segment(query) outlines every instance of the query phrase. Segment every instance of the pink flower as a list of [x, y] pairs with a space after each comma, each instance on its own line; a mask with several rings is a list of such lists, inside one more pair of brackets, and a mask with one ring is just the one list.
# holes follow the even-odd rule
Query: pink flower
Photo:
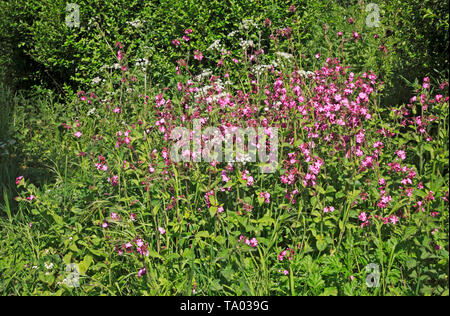
[[260, 192], [260, 197], [263, 198], [264, 198], [264, 202], [267, 204], [270, 203], [270, 197], [271, 197], [270, 193], [266, 192]]
[[158, 229], [161, 235], [163, 235], [167, 232], [166, 231], [164, 228], [160, 227]]
[[224, 170], [223, 169], [221, 173], [222, 179], [222, 181], [226, 182], [226, 183], [230, 181], [230, 179], [227, 175], [226, 171]]
[[117, 186], [118, 184], [119, 177], [116, 175], [114, 176], [111, 178], [112, 177], [108, 177], [107, 181], [110, 183], [111, 183], [112, 186]]
[[108, 227], [108, 223], [104, 221], [102, 224], [102, 228], [106, 229]]
[[140, 278], [146, 274], [146, 269], [145, 268], [141, 268], [138, 273], [138, 277]]
[[374, 143], [373, 146], [375, 148], [383, 148], [383, 143], [380, 141], [378, 141]]
[[367, 221], [367, 214], [365, 212], [361, 212], [359, 215], [359, 217], [358, 217], [360, 221], [365, 222]]
[[144, 244], [144, 243], [142, 239], [138, 239], [136, 242], [137, 247], [139, 247], [139, 248], [145, 245]]
[[398, 157], [402, 160], [406, 159], [406, 155], [404, 151], [402, 150], [397, 150], [396, 153]]
[[119, 218], [118, 214], [114, 212], [112, 212], [110, 216], [112, 220], [118, 220]]
[[397, 216], [393, 215], [391, 215], [389, 219], [391, 223], [395, 225], [399, 220], [399, 218]]
[[203, 56], [201, 52], [197, 50], [195, 52], [194, 59], [201, 61], [203, 58]]
[[283, 261], [285, 256], [286, 256], [287, 252], [288, 251], [284, 250], [278, 255], [278, 259], [281, 261]]
[[332, 212], [336, 209], [332, 206], [328, 207], [324, 207], [324, 213]]
[[134, 221], [136, 220], [136, 214], [135, 213], [131, 213], [130, 216], [131, 220]]
[[28, 197], [25, 199], [31, 201], [35, 199], [35, 196], [34, 195], [30, 195], [30, 197]]
[[393, 197], [389, 196], [384, 195], [384, 190], [382, 193], [383, 195], [382, 195], [380, 200], [377, 205], [378, 207], [382, 208], [386, 208], [389, 202], [390, 202], [392, 198]]
[[78, 131], [79, 132], [77, 132], [73, 135], [78, 138], [80, 138], [82, 135], [82, 133]]
[[255, 247], [258, 245], [258, 242], [256, 238], [255, 237], [251, 239], [250, 242], [250, 246]]
[[21, 181], [24, 177], [22, 176], [18, 176], [20, 177], [17, 177], [15, 181], [16, 185], [19, 185]]

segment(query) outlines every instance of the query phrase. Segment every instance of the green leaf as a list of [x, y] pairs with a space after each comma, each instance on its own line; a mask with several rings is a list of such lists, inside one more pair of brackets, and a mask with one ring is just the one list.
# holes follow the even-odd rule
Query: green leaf
[[218, 210], [218, 207], [216, 206], [211, 206], [209, 209], [210, 216], [213, 217], [217, 214]]
[[161, 255], [157, 252], [154, 250], [149, 250], [149, 256], [153, 258], [159, 259], [163, 259]]
[[225, 237], [224, 237], [220, 235], [216, 237], [215, 236], [215, 240], [218, 244], [223, 245], [224, 245], [226, 241]]
[[217, 206], [218, 204], [216, 197], [214, 195], [210, 195], [212, 196], [209, 196], [209, 200], [212, 206]]
[[86, 255], [83, 260], [83, 261], [79, 263], [79, 272], [81, 275], [85, 275], [89, 267], [93, 261], [93, 257], [89, 255]]
[[70, 264], [71, 262], [72, 257], [72, 253], [70, 252], [64, 256], [63, 261], [66, 265]]
[[325, 288], [323, 293], [319, 296], [337, 296], [338, 292], [336, 287], [327, 287], [329, 288]]
[[196, 238], [209, 238], [210, 236], [209, 232], [207, 231], [201, 231], [196, 234]]
[[317, 236], [316, 239], [316, 246], [319, 251], [322, 251], [326, 249], [328, 245], [324, 237], [322, 236]]
[[191, 259], [195, 258], [195, 255], [193, 250], [189, 248], [188, 248], [184, 250], [182, 255], [183, 257], [183, 258], [187, 259]]

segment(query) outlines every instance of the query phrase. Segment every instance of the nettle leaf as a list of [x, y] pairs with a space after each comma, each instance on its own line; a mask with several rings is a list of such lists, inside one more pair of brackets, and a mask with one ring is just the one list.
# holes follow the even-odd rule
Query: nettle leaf
[[70, 252], [64, 256], [63, 261], [66, 265], [70, 264], [71, 262], [72, 257], [72, 253]]
[[340, 191], [341, 192], [339, 192], [335, 195], [337, 199], [342, 198], [346, 196], [346, 194]]
[[258, 223], [264, 226], [271, 226], [275, 224], [275, 220], [273, 218], [266, 215], [262, 218], [258, 220], [257, 219], [257, 224]]
[[86, 273], [88, 269], [92, 263], [93, 261], [93, 257], [89, 255], [86, 255], [83, 260], [83, 261], [78, 264], [79, 268], [79, 273], [82, 275], [86, 275]]
[[149, 256], [156, 259], [160, 259], [162, 260], [163, 258], [159, 253], [154, 250], [149, 250]]
[[219, 235], [214, 238], [217, 243], [221, 245], [224, 245], [226, 241], [225, 237], [220, 235]]
[[322, 251], [326, 249], [328, 245], [327, 241], [326, 240], [323, 236], [316, 236], [316, 246], [319, 251]]
[[218, 207], [216, 206], [211, 206], [209, 209], [209, 213], [211, 217], [213, 217], [217, 214], [218, 210]]
[[215, 206], [219, 205], [218, 204], [216, 197], [214, 195], [210, 195], [212, 196], [209, 196], [209, 200], [211, 204], [211, 205]]
[[196, 234], [196, 238], [209, 238], [210, 236], [209, 232], [207, 231], [201, 231]]
[[194, 251], [192, 249], [188, 248], [184, 250], [182, 256], [185, 259], [194, 259], [195, 257]]
[[328, 287], [330, 288], [325, 288], [322, 294], [319, 295], [321, 296], [337, 296], [338, 292], [337, 288], [335, 287]]

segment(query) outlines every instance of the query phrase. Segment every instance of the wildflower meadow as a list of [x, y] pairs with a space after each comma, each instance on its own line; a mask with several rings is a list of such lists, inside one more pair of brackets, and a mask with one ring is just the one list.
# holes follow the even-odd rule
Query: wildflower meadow
[[0, 295], [125, 296], [449, 296], [449, 154], [448, 1], [264, 1], [199, 1], [182, 0], [136, 1], [109, 0], [31, 1], [18, 0], [1, 3], [0, 74]]

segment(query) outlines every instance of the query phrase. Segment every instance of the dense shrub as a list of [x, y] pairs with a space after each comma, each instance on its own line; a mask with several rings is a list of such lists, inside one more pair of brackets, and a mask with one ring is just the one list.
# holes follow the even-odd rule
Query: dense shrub
[[[111, 47], [118, 40], [127, 47], [130, 62], [144, 57], [149, 60], [148, 71], [150, 79], [158, 78], [157, 84], [163, 86], [169, 83], [174, 73], [173, 64], [180, 55], [180, 51], [170, 43], [179, 36], [183, 46], [204, 50], [217, 39], [228, 45], [234, 54], [239, 47], [239, 39], [228, 36], [237, 29], [244, 19], [259, 22], [270, 19], [271, 29], [263, 28], [259, 30], [249, 28], [244, 36], [254, 40], [262, 37], [261, 47], [267, 52], [275, 50], [267, 35], [283, 29], [289, 29], [292, 37], [294, 55], [304, 54], [308, 59], [318, 52], [329, 55], [330, 51], [339, 49], [340, 42], [329, 43], [322, 41], [324, 34], [323, 27], [327, 24], [329, 37], [342, 30], [344, 38], [351, 38], [352, 32], [364, 33], [364, 37], [359, 39], [359, 46], [352, 46], [348, 53], [346, 63], [360, 69], [371, 69], [379, 74], [386, 83], [388, 103], [406, 102], [406, 96], [411, 93], [403, 77], [412, 82], [425, 74], [441, 79], [447, 76], [448, 55], [448, 1], [398, 1], [380, 2], [380, 27], [368, 27], [365, 22], [370, 12], [364, 12], [369, 1], [294, 1], [290, 4], [267, 1], [180, 1], [176, 0], [150, 1], [132, 1], [114, 0], [102, 2], [88, 0], [72, 1], [80, 6], [81, 28], [69, 28], [65, 26], [66, 1], [34, 1], [17, 0], [1, 3], [3, 14], [0, 20], [4, 34], [1, 39], [3, 55], [0, 64], [7, 67], [10, 79], [20, 86], [24, 86], [23, 78], [31, 84], [43, 84], [61, 90], [67, 85], [83, 88], [99, 75], [106, 66], [112, 66], [115, 62]], [[195, 29], [195, 34], [187, 44], [179, 34], [188, 27]], [[313, 67], [313, 60], [305, 60], [304, 67]], [[376, 33], [379, 37], [374, 39]]]

